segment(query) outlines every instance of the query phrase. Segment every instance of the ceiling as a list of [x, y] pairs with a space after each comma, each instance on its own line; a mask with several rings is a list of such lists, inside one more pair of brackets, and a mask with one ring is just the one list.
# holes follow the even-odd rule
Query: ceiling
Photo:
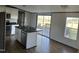
[[40, 13], [43, 12], [79, 12], [79, 5], [11, 5], [13, 6], [27, 11], [32, 12]]

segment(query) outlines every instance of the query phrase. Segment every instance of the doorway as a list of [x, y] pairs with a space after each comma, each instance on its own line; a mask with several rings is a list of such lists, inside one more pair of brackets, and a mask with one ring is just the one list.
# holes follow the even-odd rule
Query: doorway
[[51, 16], [43, 15], [38, 15], [37, 22], [37, 29], [39, 29], [43, 30], [38, 33], [42, 35], [43, 35], [47, 37], [49, 37], [50, 28], [51, 20]]

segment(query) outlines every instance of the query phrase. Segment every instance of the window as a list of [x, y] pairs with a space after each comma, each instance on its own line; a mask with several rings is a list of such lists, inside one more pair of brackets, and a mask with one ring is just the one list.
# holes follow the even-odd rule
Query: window
[[77, 17], [67, 17], [66, 20], [65, 33], [65, 37], [70, 39], [75, 40], [77, 39], [78, 25], [79, 18]]

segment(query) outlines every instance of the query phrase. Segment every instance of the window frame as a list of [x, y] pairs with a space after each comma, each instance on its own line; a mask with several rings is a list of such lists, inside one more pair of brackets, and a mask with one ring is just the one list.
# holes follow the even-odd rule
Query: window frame
[[[79, 17], [71, 17], [67, 16], [69, 17], [66, 17], [65, 25], [64, 36], [66, 38], [73, 40], [77, 40], [79, 27]], [[77, 18], [78, 20], [78, 26], [76, 30], [77, 30], [76, 37], [77, 38], [73, 39], [66, 34], [67, 25], [66, 27], [67, 22], [67, 18], [75, 18], [76, 19]], [[71, 29], [76, 29], [74, 28], [73, 28]], [[70, 26], [69, 28], [71, 28]]]

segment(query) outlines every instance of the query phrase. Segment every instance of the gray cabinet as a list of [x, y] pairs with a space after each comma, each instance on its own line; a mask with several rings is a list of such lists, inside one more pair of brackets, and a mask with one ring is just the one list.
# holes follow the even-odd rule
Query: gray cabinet
[[5, 36], [5, 12], [0, 12], [0, 50], [3, 51], [5, 47], [4, 44], [6, 43], [4, 42]]

